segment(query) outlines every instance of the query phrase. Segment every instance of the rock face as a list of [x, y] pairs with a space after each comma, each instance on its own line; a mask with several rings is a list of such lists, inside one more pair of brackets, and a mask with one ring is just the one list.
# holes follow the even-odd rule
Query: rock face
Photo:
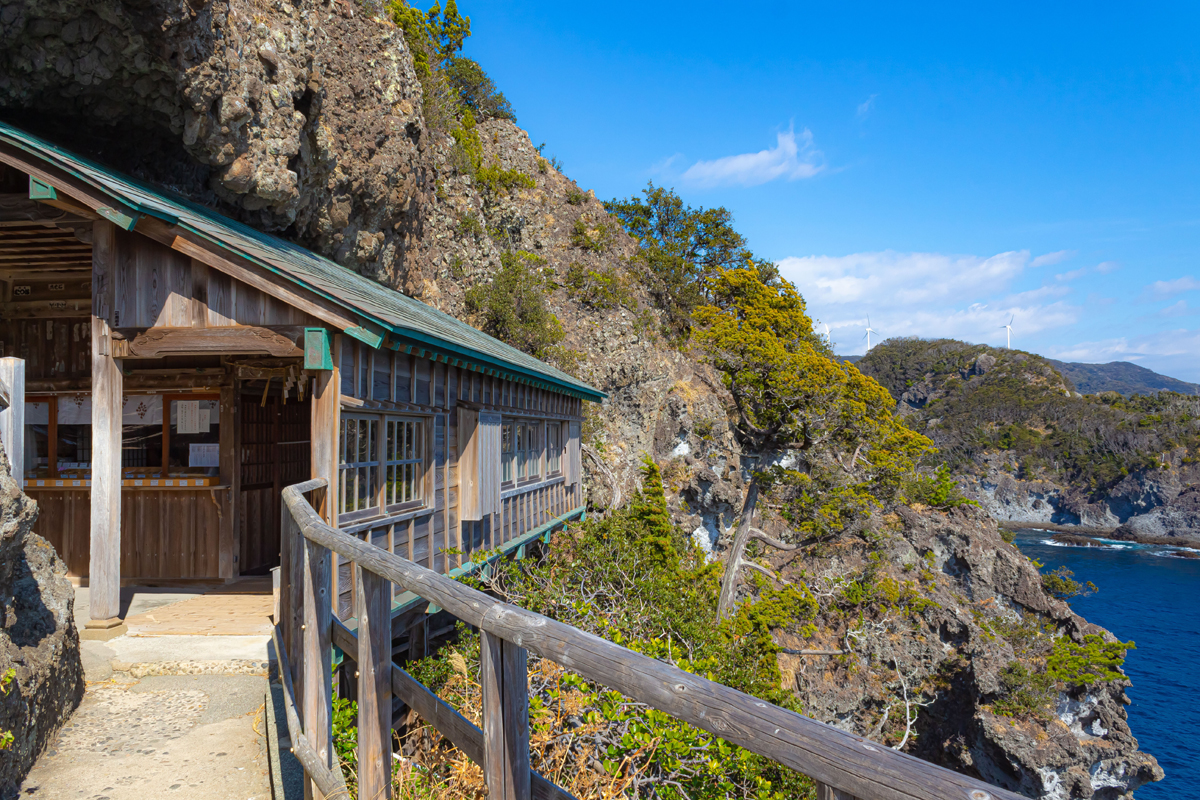
[[1158, 469], [1138, 471], [1126, 477], [1099, 499], [1091, 499], [1081, 490], [1046, 480], [1021, 480], [1017, 469], [1000, 455], [982, 458], [986, 471], [983, 476], [966, 479], [968, 492], [990, 515], [999, 520], [1072, 526], [1119, 533], [1120, 537], [1191, 547], [1200, 543], [1200, 467], [1177, 460]]
[[[779, 559], [784, 575], [806, 576], [823, 609], [816, 625], [825, 641], [779, 636], [785, 648], [844, 650], [844, 655], [781, 655], [781, 665], [792, 678], [807, 713], [842, 728], [890, 744], [901, 744], [920, 757], [1032, 797], [1113, 799], [1129, 797], [1140, 786], [1164, 775], [1153, 757], [1138, 751], [1127, 722], [1124, 680], [1061, 690], [1043, 714], [1001, 714], [1005, 669], [1028, 661], [1031, 630], [1021, 619], [1053, 621], [1063, 635], [1075, 639], [1098, 632], [1111, 641], [1111, 634], [1085, 621], [1044, 591], [1038, 571], [1016, 548], [1002, 541], [995, 523], [976, 509], [921, 513], [902, 506], [896, 515], [878, 519], [866, 538], [847, 537], [789, 563]], [[857, 582], [867, 598], [848, 605], [846, 586]], [[905, 600], [906, 581], [917, 593]]]
[[37, 515], [36, 504], [24, 495], [10, 475], [8, 459], [0, 448], [0, 612], [3, 616], [3, 628], [0, 632], [0, 678], [14, 670], [15, 676], [6, 694], [0, 695], [0, 730], [13, 732], [13, 744], [0, 752], [0, 797], [13, 796], [42, 749], [83, 698], [84, 684], [78, 637], [73, 618], [74, 590], [66, 576], [66, 568], [52, 546], [43, 538], [29, 531]]

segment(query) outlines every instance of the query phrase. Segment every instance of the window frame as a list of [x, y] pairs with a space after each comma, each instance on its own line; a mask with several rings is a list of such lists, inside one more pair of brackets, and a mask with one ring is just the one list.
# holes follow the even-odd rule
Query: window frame
[[[426, 414], [383, 412], [343, 406], [340, 410], [338, 427], [336, 516], [338, 525], [346, 524], [428, 508], [432, 494], [429, 481], [432, 452], [431, 445], [433, 416]], [[389, 459], [388, 423], [412, 423], [420, 442], [421, 455], [411, 458]], [[346, 461], [345, 427], [349, 420], [374, 423], [373, 449], [369, 446], [366, 461]], [[346, 511], [347, 485], [346, 475], [353, 472], [357, 476], [359, 470], [371, 470], [374, 475], [374, 489], [368, 506]], [[406, 466], [413, 466], [413, 486], [416, 496], [410, 500], [388, 503], [388, 483], [389, 467]]]
[[[547, 473], [546, 464], [546, 447], [547, 437], [545, 427], [548, 420], [514, 416], [501, 418], [501, 486], [506, 489], [540, 482], [554, 476]], [[532, 433], [536, 438], [531, 447], [527, 438]], [[531, 465], [536, 472], [530, 474]], [[506, 441], [509, 449], [505, 451]], [[506, 470], [509, 476], [505, 479]]]
[[[562, 428], [563, 424], [561, 420], [548, 420], [545, 425], [544, 444], [543, 448], [545, 468], [545, 475], [546, 479], [557, 477], [563, 474], [564, 449]], [[552, 466], [551, 431], [554, 431], [554, 457]]]

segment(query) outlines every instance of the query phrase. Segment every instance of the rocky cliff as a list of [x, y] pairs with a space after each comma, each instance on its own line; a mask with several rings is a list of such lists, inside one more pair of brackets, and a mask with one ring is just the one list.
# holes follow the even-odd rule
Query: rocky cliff
[[[30, 531], [37, 514], [36, 504], [22, 492], [10, 475], [8, 458], [0, 447], [0, 614], [4, 621], [0, 636], [0, 798], [15, 796], [21, 782], [46, 744], [82, 699], [84, 684], [78, 637], [73, 618], [74, 590], [66, 576], [66, 567], [48, 541]], [[11, 744], [4, 745], [6, 731], [12, 734]]]
[[821, 602], [818, 642], [784, 634], [776, 638], [786, 649], [780, 661], [809, 713], [828, 722], [1032, 797], [1113, 799], [1127, 797], [1142, 783], [1161, 779], [1162, 771], [1153, 758], [1139, 751], [1127, 722], [1125, 680], [1094, 681], [1037, 690], [1044, 693], [1039, 711], [1021, 705], [1035, 682], [1023, 683], [1050, 645], [1037, 631], [1047, 622], [1074, 643], [1090, 634], [1111, 635], [1074, 614], [1066, 603], [1046, 593], [1037, 569], [1000, 535], [995, 522], [976, 509], [964, 508], [945, 513], [901, 507], [895, 513], [876, 518], [864, 537], [845, 537], [794, 560], [775, 559], [785, 577], [806, 580]]
[[1195, 488], [1200, 475], [1200, 399], [1171, 392], [1130, 397], [1113, 392], [1081, 396], [1050, 362], [1036, 355], [947, 340], [888, 340], [859, 361], [858, 367], [887, 386], [911, 426], [931, 437], [939, 447], [940, 457], [962, 474], [964, 487], [995, 519], [1074, 526], [1107, 531], [1119, 530], [1126, 536], [1185, 545], [1200, 543], [1200, 517], [1196, 512]]
[[[496, 275], [505, 253], [527, 252], [543, 278], [546, 302], [563, 327], [562, 362], [610, 397], [585, 423], [585, 456], [591, 503], [602, 510], [628, 499], [643, 452], [661, 462], [676, 514], [700, 544], [721, 554], [724, 532], [741, 503], [747, 466], [761, 459], [742, 452], [731, 431], [729, 396], [698, 355], [672, 346], [659, 335], [659, 320], [630, 261], [636, 245], [595, 199], [540, 156], [523, 131], [506, 119], [487, 119], [476, 126], [478, 164], [522, 178], [497, 185], [464, 164], [461, 142], [426, 118], [422, 86], [401, 31], [350, 2], [216, 2], [28, 0], [0, 6], [0, 115], [257, 226], [293, 239], [452, 314], [467, 316], [467, 292]], [[797, 692], [816, 716], [868, 735], [895, 735], [896, 706], [888, 700], [903, 683], [934, 704], [917, 716], [922, 736], [902, 743], [932, 759], [1046, 797], [1122, 797], [1157, 774], [1153, 759], [1139, 752], [1122, 719], [1120, 682], [1060, 699], [1065, 710], [1052, 719], [1015, 724], [985, 709], [1002, 669], [1014, 658], [1013, 645], [986, 620], [1041, 614], [1074, 636], [1091, 629], [1041, 592], [1037, 572], [982, 519], [902, 512], [874, 520], [867, 533], [820, 544], [779, 565], [787, 576], [807, 575], [830, 593], [829, 571], [858, 574], [870, 564], [915, 584], [919, 618], [899, 626], [885, 613], [868, 615], [873, 627], [854, 629], [851, 617], [825, 602], [831, 649], [856, 636], [853, 656], [837, 659], [788, 656]], [[601, 276], [620, 290], [601, 298], [587, 290], [588, 276]], [[932, 576], [918, 586], [911, 571]]]

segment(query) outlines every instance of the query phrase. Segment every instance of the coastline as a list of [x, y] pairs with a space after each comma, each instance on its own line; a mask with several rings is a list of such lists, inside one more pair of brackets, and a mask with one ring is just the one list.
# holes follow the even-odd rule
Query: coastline
[[[1009, 520], [998, 520], [999, 527], [1011, 530], [1043, 530], [1056, 534], [1053, 538], [1057, 540], [1061, 536], [1064, 543], [1072, 543], [1065, 540], [1071, 536], [1092, 540], [1106, 539], [1112, 541], [1120, 541], [1146, 545], [1166, 546], [1180, 548], [1200, 549], [1200, 541], [1175, 537], [1169, 537], [1138, 535], [1119, 528], [1091, 527], [1044, 522], [1033, 522]], [[1074, 544], [1084, 545], [1083, 541]]]

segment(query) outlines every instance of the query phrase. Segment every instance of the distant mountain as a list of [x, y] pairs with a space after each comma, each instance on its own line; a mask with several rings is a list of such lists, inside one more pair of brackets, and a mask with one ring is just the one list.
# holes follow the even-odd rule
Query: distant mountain
[[1134, 394], [1151, 394], [1159, 391], [1168, 390], [1190, 395], [1200, 395], [1200, 384], [1190, 383], [1166, 376], [1129, 362], [1112, 362], [1104, 364], [1073, 363], [1047, 359], [1062, 375], [1072, 382], [1079, 392], [1085, 394], [1094, 394], [1106, 391], [1115, 391], [1127, 397]]
[[856, 363], [865, 356], [861, 355], [837, 355], [835, 357], [838, 362], [847, 361], [851, 363]]

